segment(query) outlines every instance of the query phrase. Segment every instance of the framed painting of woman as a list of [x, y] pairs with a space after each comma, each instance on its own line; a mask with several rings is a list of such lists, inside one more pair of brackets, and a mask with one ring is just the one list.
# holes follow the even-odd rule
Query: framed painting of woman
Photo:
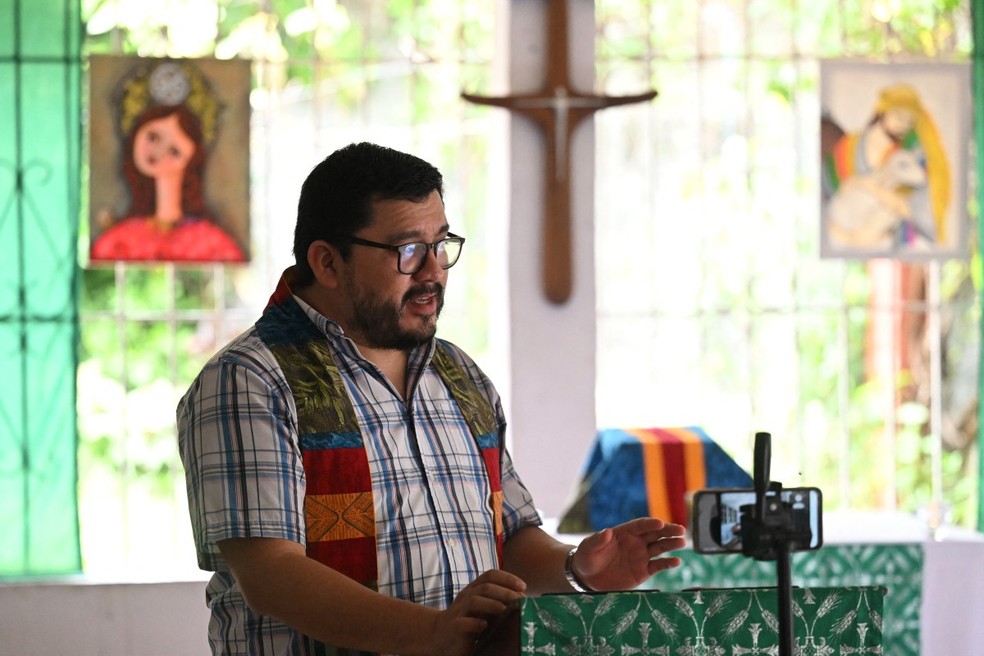
[[151, 59], [94, 55], [90, 60], [89, 112], [90, 192], [89, 215], [90, 239], [89, 264], [118, 262], [240, 263], [249, 261], [249, 118], [250, 62], [243, 60]]

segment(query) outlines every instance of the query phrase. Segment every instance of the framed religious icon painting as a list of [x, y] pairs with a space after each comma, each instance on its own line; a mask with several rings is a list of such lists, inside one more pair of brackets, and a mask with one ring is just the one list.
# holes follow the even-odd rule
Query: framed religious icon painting
[[927, 260], [967, 256], [967, 167], [969, 134], [971, 129], [970, 68], [963, 63], [875, 63], [825, 59], [820, 66], [821, 256], [829, 258]]
[[89, 265], [116, 262], [242, 263], [250, 260], [249, 191], [249, 97], [252, 67], [247, 60], [155, 59], [99, 55], [89, 59]]

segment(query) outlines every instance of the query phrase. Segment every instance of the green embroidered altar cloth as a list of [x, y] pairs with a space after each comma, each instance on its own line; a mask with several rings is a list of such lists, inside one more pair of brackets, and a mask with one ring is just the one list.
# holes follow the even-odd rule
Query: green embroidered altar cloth
[[[634, 591], [593, 595], [587, 594], [554, 595], [526, 598], [521, 601], [519, 654], [549, 654], [579, 656], [651, 655], [656, 656], [751, 656], [778, 653], [779, 639], [778, 635], [777, 592], [774, 588], [710, 589], [670, 593]], [[832, 656], [836, 654], [882, 654], [882, 627], [884, 587], [798, 588], [793, 590], [794, 651], [799, 656]]]
[[[877, 586], [887, 590], [884, 602], [884, 653], [893, 656], [919, 656], [921, 637], [920, 632], [924, 555], [923, 545], [911, 543], [886, 543], [882, 544], [827, 544], [818, 550], [793, 553], [791, 560], [792, 585], [807, 588], [853, 586]], [[776, 585], [776, 563], [753, 560], [740, 554], [704, 555], [686, 549], [675, 552], [683, 561], [682, 566], [653, 576], [643, 587], [667, 592], [699, 588], [743, 588]]]

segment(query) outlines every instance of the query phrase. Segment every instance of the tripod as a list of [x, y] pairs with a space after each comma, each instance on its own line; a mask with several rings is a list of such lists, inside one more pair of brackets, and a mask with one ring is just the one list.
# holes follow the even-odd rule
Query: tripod
[[781, 499], [782, 484], [770, 481], [771, 437], [769, 433], [757, 432], [755, 438], [753, 472], [755, 503], [741, 507], [742, 552], [745, 556], [764, 561], [776, 561], [777, 581], [780, 656], [793, 656], [794, 632], [792, 613], [792, 592], [790, 552], [809, 547], [811, 540], [811, 531], [809, 527], [797, 526], [793, 512]]

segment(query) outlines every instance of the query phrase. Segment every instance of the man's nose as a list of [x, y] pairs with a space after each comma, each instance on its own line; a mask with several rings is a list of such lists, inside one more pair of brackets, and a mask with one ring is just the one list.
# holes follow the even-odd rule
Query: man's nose
[[414, 276], [415, 278], [423, 280], [436, 280], [440, 278], [445, 270], [441, 266], [437, 255], [436, 246], [431, 245], [427, 249], [425, 256], [425, 260], [422, 266]]

